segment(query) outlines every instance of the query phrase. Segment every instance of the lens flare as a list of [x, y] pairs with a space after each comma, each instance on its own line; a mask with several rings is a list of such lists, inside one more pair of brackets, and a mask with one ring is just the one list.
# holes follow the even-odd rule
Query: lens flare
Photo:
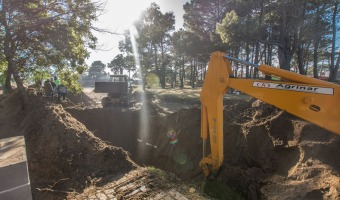
[[170, 129], [167, 133], [167, 137], [169, 138], [170, 145], [171, 143], [172, 145], [177, 143], [178, 142], [177, 135], [178, 135], [177, 132], [171, 129], [171, 131]]

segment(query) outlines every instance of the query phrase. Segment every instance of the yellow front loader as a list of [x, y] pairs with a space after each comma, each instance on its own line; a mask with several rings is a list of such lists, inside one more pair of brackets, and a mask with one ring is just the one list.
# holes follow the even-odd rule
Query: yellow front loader
[[[223, 52], [214, 52], [211, 56], [200, 97], [201, 103], [201, 136], [203, 140], [203, 158], [200, 163], [206, 177], [212, 172], [217, 172], [222, 164], [223, 160], [223, 95], [231, 88], [235, 89], [270, 104], [317, 125], [336, 134], [340, 135], [340, 86], [338, 85], [273, 67], [266, 65], [257, 65], [226, 56]], [[264, 74], [277, 77], [285, 81], [277, 81], [249, 79], [234, 78], [232, 69], [228, 60], [232, 60], [256, 67]], [[206, 156], [206, 141], [209, 137], [210, 141], [211, 153]]]

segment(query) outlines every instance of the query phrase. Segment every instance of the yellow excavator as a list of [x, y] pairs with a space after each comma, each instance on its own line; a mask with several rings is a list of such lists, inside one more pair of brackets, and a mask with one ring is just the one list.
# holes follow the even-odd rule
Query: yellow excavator
[[[259, 65], [240, 60], [227, 56], [221, 52], [213, 52], [211, 56], [200, 96], [201, 106], [201, 136], [203, 140], [203, 158], [200, 163], [206, 178], [212, 173], [216, 173], [222, 164], [223, 160], [223, 96], [231, 88], [242, 92], [288, 112], [305, 120], [313, 123], [340, 136], [340, 109], [339, 105], [340, 99], [340, 86], [335, 84], [287, 71], [263, 64]], [[266, 75], [277, 77], [280, 81], [235, 78], [230, 64], [230, 60], [258, 68], [258, 70]], [[211, 151], [207, 156], [206, 142], [209, 136]]]

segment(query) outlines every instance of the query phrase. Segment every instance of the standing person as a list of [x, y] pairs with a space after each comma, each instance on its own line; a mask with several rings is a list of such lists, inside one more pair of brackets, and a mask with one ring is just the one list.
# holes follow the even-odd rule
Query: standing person
[[36, 84], [37, 90], [37, 94], [38, 96], [42, 96], [43, 92], [42, 91], [42, 81], [41, 80], [37, 80], [35, 86]]
[[54, 82], [53, 78], [51, 76], [50, 81], [51, 84], [53, 89], [52, 94], [53, 97], [56, 93], [56, 86], [57, 86]]
[[54, 83], [58, 86], [60, 84], [60, 80], [56, 77], [58, 76], [54, 76]]
[[58, 95], [58, 101], [62, 100], [61, 99], [62, 96], [64, 101], [67, 94], [67, 90], [66, 86], [62, 85], [64, 84], [60, 84], [56, 87], [56, 91]]
[[50, 81], [50, 79], [47, 79], [44, 83], [44, 92], [47, 97], [51, 97], [52, 99], [53, 102], [53, 89], [52, 85]]
[[50, 78], [50, 81], [53, 88], [54, 91], [56, 87], [57, 86], [53, 79], [54, 78]]

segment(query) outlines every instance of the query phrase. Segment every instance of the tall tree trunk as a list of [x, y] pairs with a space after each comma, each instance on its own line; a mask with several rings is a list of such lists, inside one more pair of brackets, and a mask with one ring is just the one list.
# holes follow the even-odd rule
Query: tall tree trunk
[[13, 77], [15, 81], [17, 86], [19, 89], [23, 89], [24, 88], [23, 83], [20, 77], [18, 72], [16, 70], [14, 66], [13, 68]]
[[268, 55], [267, 59], [268, 65], [272, 66], [270, 65], [272, 65], [272, 61], [273, 47], [272, 45], [268, 45], [268, 52], [267, 57]]
[[9, 62], [8, 60], [10, 59], [6, 58], [7, 62], [8, 62], [5, 81], [4, 89], [5, 93], [11, 93], [13, 89], [11, 85], [11, 79], [13, 72], [13, 65], [12, 67], [13, 63], [14, 62]]
[[[268, 55], [269, 53], [269, 49], [271, 45], [267, 44], [265, 44], [264, 49], [265, 64], [270, 65], [271, 65], [271, 59], [270, 61]], [[271, 80], [271, 76], [269, 75], [265, 75], [265, 80]]]
[[[238, 62], [234, 62], [234, 70], [233, 68], [234, 75], [233, 73], [234, 77], [237, 77], [238, 73], [237, 75], [238, 72], [239, 64]], [[239, 58], [239, 50], [240, 50], [239, 46], [237, 46], [234, 52], [235, 52], [234, 56], [235, 58]]]
[[313, 74], [314, 78], [318, 78], [319, 77], [318, 72], [318, 48], [320, 43], [321, 37], [321, 36], [322, 35], [318, 34], [319, 24], [320, 19], [319, 12], [320, 10], [318, 6], [317, 8], [316, 15], [315, 28], [314, 26], [315, 32], [315, 39], [314, 43], [313, 58]]
[[191, 58], [190, 65], [190, 85], [193, 85], [194, 69], [193, 71], [193, 58]]
[[[11, 93], [13, 89], [12, 90], [11, 82], [11, 78], [13, 74], [13, 71], [15, 67], [14, 56], [15, 48], [15, 44], [12, 40], [12, 36], [10, 32], [9, 27], [6, 23], [5, 16], [3, 16], [5, 12], [2, 12], [1, 18], [2, 17], [4, 21], [5, 33], [5, 38], [3, 42], [4, 46], [4, 52], [7, 63], [7, 70], [5, 84], [4, 89], [6, 93]], [[6, 4], [2, 5], [5, 6]]]
[[[247, 43], [246, 46], [246, 61], [249, 62], [250, 60], [250, 46], [249, 45], [251, 44]], [[250, 76], [249, 67], [247, 64], [246, 69], [246, 78], [249, 78]]]
[[203, 74], [204, 76], [204, 65], [205, 64], [201, 63], [201, 70], [200, 77], [200, 81], [203, 81], [203, 76], [204, 78]]
[[164, 44], [162, 39], [161, 46], [161, 65], [160, 76], [160, 80], [161, 88], [164, 89], [165, 89], [166, 83], [165, 79], [166, 69], [165, 63], [164, 52]]
[[279, 28], [279, 44], [281, 45], [278, 45], [278, 56], [280, 67], [281, 69], [290, 70], [290, 65], [291, 57], [289, 54], [289, 42], [288, 40], [286, 30], [287, 32], [287, 9], [286, 4], [288, 3], [282, 3], [280, 7], [280, 11]]
[[177, 77], [177, 74], [179, 74], [178, 71], [179, 68], [177, 64], [177, 61], [175, 62], [174, 71], [172, 83], [172, 85], [173, 83], [172, 88], [175, 88], [177, 84], [177, 79], [176, 81]]
[[3, 41], [3, 47], [4, 55], [5, 55], [8, 67], [7, 66], [7, 71], [5, 83], [5, 92], [9, 92], [9, 94], [12, 90], [11, 83], [11, 79], [12, 75], [16, 82], [17, 86], [19, 89], [23, 89], [23, 83], [20, 77], [19, 76], [15, 63], [14, 59], [15, 57], [15, 53], [17, 49], [17, 41], [14, 40], [14, 36], [12, 35], [11, 30], [6, 18], [7, 18], [6, 13], [5, 11], [9, 9], [8, 6], [7, 2], [2, 2], [1, 7], [2, 5], [2, 11], [0, 16], [1, 18], [3, 28], [5, 32], [5, 37]]
[[7, 23], [6, 16], [6, 12], [3, 11], [8, 9], [7, 5], [8, 6], [6, 2], [3, 2], [2, 5], [1, 20], [5, 30], [5, 39], [2, 41], [3, 43], [4, 52], [7, 63], [7, 73], [6, 73], [4, 89], [5, 93], [10, 93], [12, 90], [11, 83], [11, 79], [13, 72], [14, 62], [12, 62], [13, 60], [13, 56], [11, 55], [10, 46], [11, 48], [10, 42], [12, 37], [10, 32], [9, 27]]
[[307, 74], [306, 73], [304, 66], [303, 51], [302, 45], [300, 43], [297, 47], [297, 58], [299, 73], [303, 75]]
[[197, 71], [197, 59], [198, 58], [194, 57], [193, 62], [193, 72], [192, 81], [192, 85], [191, 83], [192, 88], [195, 88], [196, 77]]
[[184, 84], [185, 72], [185, 60], [183, 55], [182, 58], [182, 63], [181, 68], [180, 72], [181, 70], [180, 77], [180, 88], [182, 89], [184, 88]]
[[[261, 37], [261, 29], [263, 17], [264, 8], [263, 1], [261, 1], [261, 9], [259, 19], [258, 25], [257, 36], [260, 40]], [[254, 62], [256, 63], [254, 64], [258, 64], [259, 62], [260, 45], [259, 41], [256, 41], [255, 58]], [[258, 78], [258, 69], [256, 68], [254, 68], [254, 78]]]
[[[336, 32], [336, 19], [338, 7], [339, 2], [336, 2], [334, 6], [334, 9], [332, 19], [332, 42], [331, 59], [330, 70], [329, 81], [335, 81], [336, 79], [338, 69], [338, 65], [335, 65], [335, 50]], [[339, 52], [339, 57], [340, 55], [340, 50]], [[339, 58], [338, 56], [338, 60], [339, 62]]]
[[304, 50], [304, 57], [305, 57], [303, 65], [305, 66], [304, 69], [307, 75], [307, 67], [309, 64], [310, 56], [311, 54], [309, 53], [310, 47], [312, 43], [313, 42], [309, 42], [305, 45]]
[[306, 74], [306, 71], [304, 65], [303, 46], [303, 42], [302, 37], [303, 39], [304, 32], [302, 31], [304, 23], [306, 16], [305, 17], [306, 11], [305, 7], [306, 5], [302, 0], [301, 4], [298, 4], [300, 9], [298, 11], [298, 18], [302, 19], [298, 23], [298, 27], [299, 27], [298, 31], [299, 32], [294, 35], [297, 38], [295, 38], [297, 59], [298, 69], [298, 73], [304, 75]]
[[319, 38], [316, 38], [314, 46], [314, 50], [313, 61], [314, 62], [313, 65], [313, 74], [314, 78], [318, 78], [319, 77], [318, 74], [318, 50], [319, 42]]
[[160, 72], [158, 62], [158, 57], [157, 53], [158, 49], [156, 45], [152, 45], [154, 46], [154, 56], [155, 70], [158, 77], [160, 78]]
[[338, 54], [337, 60], [334, 67], [334, 70], [337, 70], [331, 75], [334, 76], [334, 80], [332, 77], [332, 81], [336, 81], [337, 74], [338, 68], [339, 70], [340, 60], [340, 51], [339, 49]]

